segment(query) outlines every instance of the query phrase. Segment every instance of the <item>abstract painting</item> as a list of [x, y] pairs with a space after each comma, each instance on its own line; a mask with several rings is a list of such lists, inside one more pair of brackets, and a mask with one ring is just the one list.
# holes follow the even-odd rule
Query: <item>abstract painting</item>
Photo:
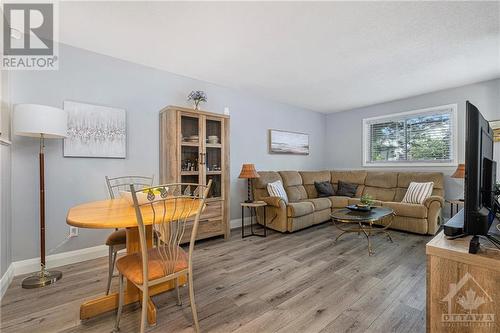
[[124, 109], [115, 108], [95, 105], [70, 101], [64, 101], [64, 108], [68, 113], [68, 136], [64, 140], [64, 157], [85, 157], [108, 158], [126, 158], [126, 113]]
[[292, 154], [309, 155], [309, 135], [303, 133], [291, 132], [271, 129], [269, 132], [270, 153]]

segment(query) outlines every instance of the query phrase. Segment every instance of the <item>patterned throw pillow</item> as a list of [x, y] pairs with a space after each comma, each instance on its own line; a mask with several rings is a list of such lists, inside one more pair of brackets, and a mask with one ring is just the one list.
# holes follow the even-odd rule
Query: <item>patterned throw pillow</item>
[[285, 190], [281, 181], [277, 179], [277, 181], [270, 183], [267, 184], [267, 190], [270, 196], [274, 197], [278, 197], [282, 198], [285, 202], [286, 203], [288, 203], [288, 198]]
[[431, 196], [433, 189], [434, 182], [427, 182], [423, 183], [411, 182], [408, 187], [407, 191], [402, 201], [404, 203], [423, 204], [427, 198]]

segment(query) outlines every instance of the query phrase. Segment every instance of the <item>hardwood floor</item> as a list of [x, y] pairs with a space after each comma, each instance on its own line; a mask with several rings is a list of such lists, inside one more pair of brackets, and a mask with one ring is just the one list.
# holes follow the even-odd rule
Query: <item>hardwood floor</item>
[[[267, 238], [250, 237], [242, 240], [239, 232], [233, 232], [230, 240], [215, 239], [202, 242], [195, 249], [195, 291], [201, 330], [208, 332], [425, 332], [425, 244], [431, 237], [391, 231], [395, 243], [390, 243], [381, 235], [373, 238], [374, 256], [368, 257], [366, 238], [355, 234], [345, 235], [335, 245], [333, 241], [339, 232], [329, 222], [291, 234], [270, 233]], [[22, 276], [16, 277], [2, 300], [0, 331], [4, 333], [17, 332], [111, 332], [115, 317], [114, 311], [83, 322], [78, 319], [80, 302], [104, 292], [107, 272], [107, 257], [62, 267], [63, 279], [56, 284], [42, 289], [24, 290], [19, 286]], [[180, 290], [184, 301], [182, 307], [176, 306], [175, 293], [171, 292], [155, 297], [154, 301], [158, 308], [157, 326], [149, 328], [148, 332], [193, 332], [187, 287]], [[125, 308], [121, 323], [121, 332], [137, 332], [140, 320], [140, 309], [137, 304]], [[111, 288], [117, 289], [117, 278]]]

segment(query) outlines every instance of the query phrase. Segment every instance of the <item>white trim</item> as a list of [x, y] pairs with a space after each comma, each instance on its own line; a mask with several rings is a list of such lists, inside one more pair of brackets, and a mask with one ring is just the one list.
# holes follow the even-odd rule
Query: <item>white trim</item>
[[[362, 119], [362, 166], [365, 167], [423, 167], [456, 167], [458, 164], [458, 104], [449, 104], [444, 105], [409, 111], [366, 118]], [[453, 160], [450, 162], [410, 162], [406, 161], [398, 162], [383, 162], [369, 163], [367, 162], [369, 153], [368, 148], [368, 124], [372, 121], [382, 119], [392, 119], [390, 118], [435, 111], [443, 110], [445, 109], [451, 109], [453, 125], [452, 130], [452, 148]]]
[[4, 295], [11, 283], [14, 277], [14, 267], [13, 263], [11, 263], [4, 274], [0, 280], [0, 300], [2, 299]]
[[[97, 246], [71, 251], [50, 255], [46, 257], [46, 263], [48, 269], [52, 268], [98, 258], [108, 256], [109, 251], [108, 246], [104, 245]], [[40, 258], [32, 258], [25, 260], [18, 261], [11, 263], [14, 267], [14, 276], [35, 272], [40, 269]]]
[[[47, 268], [52, 268], [94, 259], [102, 257], [108, 256], [108, 246], [104, 245], [97, 246], [71, 251], [50, 255], [46, 257]], [[14, 262], [10, 265], [8, 270], [1, 279], [3, 289], [4, 280], [11, 282], [13, 277], [24, 274], [36, 272], [39, 270], [40, 264], [40, 257], [28, 259]], [[230, 229], [241, 228], [241, 218], [230, 220]], [[249, 220], [247, 215], [245, 218], [245, 225], [249, 225]]]

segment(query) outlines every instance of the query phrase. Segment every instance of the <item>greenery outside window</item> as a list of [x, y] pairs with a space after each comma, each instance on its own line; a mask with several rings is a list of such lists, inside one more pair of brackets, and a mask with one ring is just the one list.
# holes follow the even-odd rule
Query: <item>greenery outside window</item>
[[363, 119], [363, 166], [452, 166], [457, 164], [457, 104], [452, 104], [372, 118]]

